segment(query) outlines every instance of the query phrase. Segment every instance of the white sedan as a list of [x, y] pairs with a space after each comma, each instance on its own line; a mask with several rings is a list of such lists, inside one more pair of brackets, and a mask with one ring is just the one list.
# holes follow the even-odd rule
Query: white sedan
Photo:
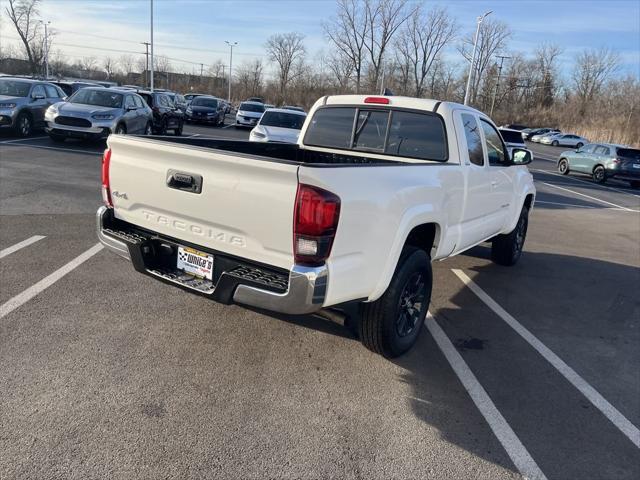
[[543, 137], [540, 141], [541, 144], [545, 144], [555, 146], [568, 146], [578, 148], [580, 148], [586, 144], [590, 143], [588, 139], [572, 134], [561, 134], [556, 135]]
[[306, 113], [292, 110], [280, 109], [268, 109], [262, 116], [255, 128], [251, 131], [249, 140], [255, 142], [272, 142], [297, 143], [299, 134], [306, 118]]

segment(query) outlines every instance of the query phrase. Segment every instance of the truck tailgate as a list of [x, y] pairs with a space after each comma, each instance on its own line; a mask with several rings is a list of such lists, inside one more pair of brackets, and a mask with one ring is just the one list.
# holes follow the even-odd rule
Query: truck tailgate
[[[109, 174], [115, 217], [143, 228], [187, 242], [259, 262], [288, 269], [293, 265], [292, 238], [294, 206], [297, 187], [297, 165], [244, 155], [179, 145], [156, 140], [121, 136], [109, 136], [108, 145], [112, 149]], [[192, 187], [187, 186], [189, 178], [193, 180]]]

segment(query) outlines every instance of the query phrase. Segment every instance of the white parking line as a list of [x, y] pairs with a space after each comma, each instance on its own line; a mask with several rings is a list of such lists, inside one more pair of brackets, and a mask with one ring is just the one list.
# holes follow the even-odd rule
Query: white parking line
[[221, 128], [226, 129], [234, 126], [236, 124], [228, 124], [230, 125], [226, 125]]
[[35, 140], [49, 138], [48, 136], [42, 136], [38, 137], [32, 137], [17, 139], [12, 140], [0, 141], [0, 144], [8, 143], [23, 142], [21, 141]]
[[0, 259], [34, 243], [47, 237], [39, 235], [35, 235], [27, 239], [12, 246], [6, 248], [0, 251]]
[[558, 173], [539, 169], [529, 169], [531, 170], [552, 175], [562, 177], [563, 179], [575, 181], [589, 185], [589, 186], [613, 191], [630, 195], [636, 197], [640, 198], [640, 195], [635, 194], [631, 192], [613, 187], [605, 185], [599, 185], [593, 182], [586, 181], [575, 177], [568, 176], [562, 175]]
[[600, 207], [574, 204], [558, 202], [542, 201], [536, 199], [535, 204], [546, 204], [577, 208], [596, 209], [603, 210], [624, 211], [628, 211], [619, 208], [611, 207]]
[[460, 269], [452, 269], [453, 273], [481, 300], [513, 329], [553, 366], [598, 409], [638, 448], [640, 448], [640, 430], [625, 417], [612, 405], [593, 387], [513, 317], [507, 312], [474, 282]]
[[639, 211], [628, 208], [623, 206], [594, 197], [566, 188], [544, 182], [539, 182], [544, 185], [555, 188], [575, 194], [595, 201], [615, 207], [624, 210], [638, 213]]
[[518, 470], [525, 479], [545, 480], [546, 477], [500, 412], [459, 353], [431, 314], [429, 312], [425, 320], [425, 324], [435, 341], [476, 406]]
[[77, 257], [54, 272], [19, 294], [13, 297], [0, 306], [0, 319], [4, 317], [30, 300], [49, 287], [97, 253], [102, 250], [103, 246], [98, 243]]
[[36, 145], [23, 145], [21, 147], [46, 149], [50, 150], [61, 151], [69, 153], [70, 152], [83, 153], [96, 155], [100, 156], [104, 154], [101, 152], [97, 152], [90, 150], [67, 148], [55, 147]]

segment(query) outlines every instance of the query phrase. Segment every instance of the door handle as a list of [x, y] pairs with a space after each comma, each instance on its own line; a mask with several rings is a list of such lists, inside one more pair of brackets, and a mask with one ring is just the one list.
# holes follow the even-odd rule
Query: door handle
[[170, 188], [184, 191], [192, 193], [200, 194], [202, 190], [202, 176], [185, 172], [181, 172], [176, 170], [170, 169], [167, 173], [167, 186]]

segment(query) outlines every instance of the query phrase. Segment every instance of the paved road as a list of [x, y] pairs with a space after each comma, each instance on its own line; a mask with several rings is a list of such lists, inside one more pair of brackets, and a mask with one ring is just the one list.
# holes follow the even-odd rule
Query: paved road
[[[136, 274], [126, 262], [96, 248], [93, 213], [99, 205], [100, 146], [78, 143], [55, 145], [37, 135], [25, 141], [0, 136], [0, 442], [0, 478], [324, 478], [521, 478], [520, 470], [552, 479], [639, 479], [640, 452], [632, 429], [640, 425], [640, 297], [635, 293], [640, 282], [640, 196], [621, 185], [596, 186], [584, 178], [555, 176], [554, 149], [533, 147], [537, 158], [531, 166], [539, 192], [523, 259], [514, 269], [491, 264], [486, 246], [435, 265], [432, 318], [412, 353], [392, 362], [371, 354], [340, 325], [314, 316], [284, 317], [210, 302]], [[247, 131], [188, 126], [184, 134], [246, 137]]]

